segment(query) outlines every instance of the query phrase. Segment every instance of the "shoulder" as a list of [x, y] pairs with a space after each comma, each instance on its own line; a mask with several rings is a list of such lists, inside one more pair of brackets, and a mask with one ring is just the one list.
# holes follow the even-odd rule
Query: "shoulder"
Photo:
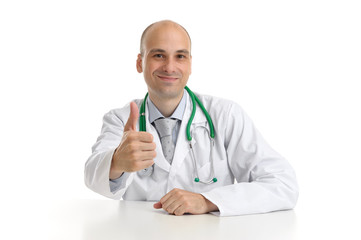
[[112, 109], [104, 115], [104, 120], [112, 120], [124, 122], [124, 125], [127, 120], [129, 116], [130, 112], [130, 104], [131, 102], [135, 102], [140, 109], [143, 99], [135, 99], [122, 106], [124, 107]]
[[207, 95], [196, 93], [195, 92], [196, 95], [202, 103], [207, 110], [208, 111], [218, 115], [225, 114], [229, 114], [233, 112], [237, 112], [241, 114], [243, 111], [242, 107], [237, 103], [231, 100], [214, 96]]

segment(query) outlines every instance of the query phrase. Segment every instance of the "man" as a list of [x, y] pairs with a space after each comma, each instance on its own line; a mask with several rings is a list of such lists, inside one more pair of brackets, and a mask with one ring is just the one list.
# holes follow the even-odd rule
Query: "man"
[[[154, 208], [158, 209], [162, 208], [170, 214], [181, 215], [185, 213], [200, 214], [211, 212], [223, 216], [269, 212], [294, 208], [298, 197], [298, 190], [294, 172], [289, 164], [265, 142], [254, 126], [252, 122], [239, 106], [233, 102], [212, 97], [196, 94], [213, 120], [215, 133], [214, 142], [209, 139], [210, 124], [198, 106], [190, 130], [193, 139], [188, 143], [186, 129], [193, 108], [190, 93], [184, 90], [191, 72], [191, 40], [186, 30], [177, 23], [170, 21], [160, 21], [151, 25], [143, 32], [140, 50], [136, 64], [137, 72], [143, 73], [149, 95], [145, 102], [146, 131], [139, 132], [139, 108], [144, 100], [136, 100], [123, 108], [113, 110], [104, 116], [102, 132], [93, 148], [93, 152], [85, 166], [85, 183], [92, 190], [113, 199], [156, 201]], [[163, 133], [169, 129], [168, 135]]]

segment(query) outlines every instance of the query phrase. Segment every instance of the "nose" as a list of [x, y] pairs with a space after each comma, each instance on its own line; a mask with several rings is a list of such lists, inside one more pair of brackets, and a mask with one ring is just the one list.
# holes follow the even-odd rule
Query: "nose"
[[176, 71], [176, 67], [175, 64], [176, 64], [174, 60], [170, 58], [168, 58], [164, 63], [163, 67], [163, 71], [168, 73], [172, 73]]

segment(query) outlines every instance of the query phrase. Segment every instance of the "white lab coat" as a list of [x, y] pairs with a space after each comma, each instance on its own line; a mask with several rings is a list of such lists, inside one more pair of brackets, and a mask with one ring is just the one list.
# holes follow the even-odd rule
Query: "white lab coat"
[[[226, 216], [260, 213], [294, 208], [298, 197], [298, 188], [294, 171], [287, 161], [270, 147], [255, 128], [252, 122], [237, 103], [209, 96], [197, 95], [209, 113], [214, 123], [215, 130], [214, 163], [215, 175], [218, 181], [210, 185], [194, 182], [195, 175], [189, 145], [186, 139], [186, 126], [192, 110], [192, 101], [187, 93], [186, 107], [180, 128], [172, 165], [164, 158], [159, 138], [155, 128], [147, 121], [146, 128], [153, 136], [157, 146], [156, 150], [157, 156], [154, 160], [154, 168], [125, 174], [123, 184], [116, 192], [111, 192], [109, 184], [109, 174], [112, 156], [121, 140], [124, 126], [128, 119], [130, 110], [129, 104], [122, 108], [113, 110], [104, 116], [101, 134], [92, 149], [92, 154], [85, 165], [85, 183], [91, 189], [100, 194], [113, 199], [152, 201], [157, 201], [172, 189], [177, 188], [199, 193], [219, 207], [219, 216]], [[210, 174], [210, 165], [209, 156], [210, 152], [209, 137], [200, 127], [193, 135], [194, 147], [199, 175], [199, 179], [207, 179]], [[197, 104], [197, 111], [191, 129], [200, 125], [208, 126], [207, 120], [202, 111]], [[143, 100], [135, 100], [139, 108]], [[147, 120], [149, 111], [147, 107], [146, 112]]]

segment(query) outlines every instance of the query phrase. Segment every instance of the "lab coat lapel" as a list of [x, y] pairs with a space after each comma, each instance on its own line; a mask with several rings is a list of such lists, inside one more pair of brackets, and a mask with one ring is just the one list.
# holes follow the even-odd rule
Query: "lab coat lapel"
[[183, 161], [187, 155], [189, 151], [189, 145], [186, 134], [186, 129], [188, 121], [189, 118], [191, 114], [192, 108], [191, 104], [189, 103], [190, 99], [187, 93], [187, 98], [185, 110], [183, 115], [183, 119], [178, 133], [178, 136], [176, 145], [173, 159], [172, 164], [172, 170], [174, 171], [177, 169], [179, 169]]
[[[177, 170], [175, 169], [180, 169], [181, 166], [189, 151], [190, 151], [189, 142], [187, 138], [186, 131], [187, 126], [192, 110], [192, 102], [187, 92], [186, 106], [179, 132], [173, 160], [172, 165], [172, 169]], [[206, 119], [201, 109], [196, 104], [196, 108], [197, 107], [195, 116], [193, 120], [192, 126], [195, 124], [206, 121]], [[193, 137], [192, 142], [193, 147], [196, 143], [195, 139]]]

